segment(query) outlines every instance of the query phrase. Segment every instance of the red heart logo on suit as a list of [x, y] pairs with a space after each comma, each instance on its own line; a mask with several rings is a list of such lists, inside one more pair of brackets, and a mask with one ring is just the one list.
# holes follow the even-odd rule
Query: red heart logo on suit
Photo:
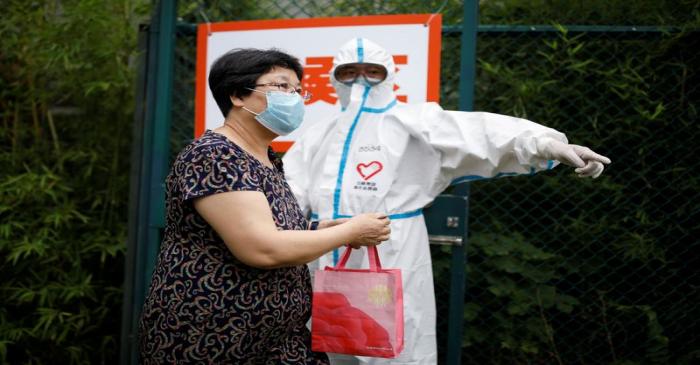
[[364, 163], [359, 163], [356, 168], [361, 177], [366, 181], [368, 180], [377, 174], [383, 169], [383, 165], [378, 161], [373, 161], [366, 164]]

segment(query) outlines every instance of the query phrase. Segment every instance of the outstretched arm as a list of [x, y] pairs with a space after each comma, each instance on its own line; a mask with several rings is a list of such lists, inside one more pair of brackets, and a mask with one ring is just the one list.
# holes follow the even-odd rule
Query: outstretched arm
[[[430, 148], [421, 154], [428, 163], [425, 168], [438, 174], [428, 189], [430, 195], [435, 196], [452, 184], [490, 178], [519, 175], [523, 174], [528, 175], [552, 168], [561, 162], [575, 167], [579, 176], [599, 176], [604, 164], [611, 162], [605, 157], [597, 154], [585, 147], [568, 144], [568, 140], [564, 134], [554, 129], [523, 119], [509, 116], [483, 112], [444, 111], [437, 103], [426, 103], [419, 106], [404, 108], [397, 111], [397, 115], [411, 131], [412, 135], [424, 142]], [[439, 165], [439, 169], [432, 168]]]
[[554, 167], [559, 162], [550, 160], [538, 151], [537, 144], [541, 139], [556, 140], [567, 144], [567, 139], [564, 134], [551, 128], [523, 119], [493, 113], [446, 111], [434, 103], [426, 103], [417, 110], [407, 110], [404, 120], [411, 121], [409, 127], [413, 129], [413, 135], [423, 140], [430, 149], [429, 155], [435, 159], [431, 164], [440, 166], [437, 178], [430, 191], [433, 195], [437, 195], [451, 184], [498, 177], [531, 174]]

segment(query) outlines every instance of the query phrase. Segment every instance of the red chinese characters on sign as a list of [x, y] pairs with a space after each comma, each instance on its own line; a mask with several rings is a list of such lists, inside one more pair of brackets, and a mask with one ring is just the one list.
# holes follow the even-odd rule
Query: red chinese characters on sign
[[[320, 101], [333, 105], [337, 102], [337, 96], [333, 87], [330, 81], [330, 71], [332, 68], [333, 57], [327, 56], [325, 57], [307, 57], [304, 69], [304, 77], [302, 83], [302, 87], [311, 94], [311, 98], [304, 103], [308, 105]], [[408, 65], [408, 55], [394, 55], [393, 58], [396, 66], [394, 72], [397, 73], [400, 71], [399, 65]], [[403, 102], [407, 102], [407, 95], [397, 94], [397, 99]], [[393, 89], [395, 92], [401, 88], [395, 83]]]
[[[392, 55], [396, 67], [395, 68], [395, 75], [396, 73], [397, 75], [400, 70], [399, 65], [407, 65], [408, 63], [408, 56], [406, 55]], [[402, 102], [407, 102], [407, 95], [397, 94], [397, 100], [398, 100]], [[401, 88], [398, 84], [394, 84], [393, 90], [396, 92]]]
[[311, 98], [305, 104], [312, 104], [318, 101], [323, 101], [333, 105], [337, 100], [337, 96], [333, 87], [330, 81], [330, 71], [332, 67], [333, 57], [306, 57], [306, 67], [304, 67], [304, 74], [302, 87], [311, 94]]

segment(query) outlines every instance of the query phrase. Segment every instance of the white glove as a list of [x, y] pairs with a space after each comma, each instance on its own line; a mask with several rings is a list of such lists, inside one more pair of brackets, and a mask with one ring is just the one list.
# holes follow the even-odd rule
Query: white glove
[[603, 172], [604, 168], [603, 164], [607, 164], [612, 163], [610, 159], [593, 151], [588, 147], [571, 144], [567, 144], [551, 138], [542, 138], [537, 141], [538, 155], [546, 159], [556, 160], [562, 163], [576, 168], [575, 171], [579, 177], [590, 177], [597, 178]]

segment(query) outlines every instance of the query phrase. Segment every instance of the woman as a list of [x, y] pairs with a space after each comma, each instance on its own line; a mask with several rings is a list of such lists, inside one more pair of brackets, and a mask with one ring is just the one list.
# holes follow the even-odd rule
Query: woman
[[179, 363], [256, 364], [326, 364], [326, 354], [311, 352], [310, 335], [306, 325], [310, 315], [311, 285], [307, 263], [345, 244], [356, 247], [375, 245], [389, 238], [389, 219], [379, 214], [364, 214], [348, 220], [323, 221], [315, 224], [307, 222], [285, 180], [281, 162], [268, 147], [273, 139], [298, 127], [303, 117], [303, 93], [299, 87], [303, 67], [296, 58], [275, 50], [240, 49], [227, 53], [213, 64], [209, 78], [209, 86], [225, 118], [224, 126], [205, 133], [182, 151], [175, 161], [166, 183], [167, 219], [163, 242], [140, 323], [140, 356], [143, 364]]

